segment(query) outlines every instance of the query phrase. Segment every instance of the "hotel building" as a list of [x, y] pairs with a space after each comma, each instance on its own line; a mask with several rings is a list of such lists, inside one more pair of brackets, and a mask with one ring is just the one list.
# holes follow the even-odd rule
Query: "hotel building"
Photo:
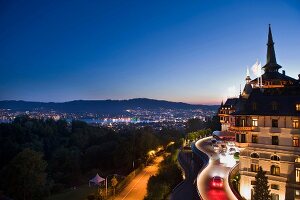
[[223, 129], [235, 133], [236, 144], [242, 149], [240, 156], [239, 169], [241, 177], [240, 182], [240, 194], [247, 199], [252, 199], [253, 193], [253, 187], [256, 183], [255, 176], [260, 166], [267, 173], [272, 200], [287, 200], [300, 199], [300, 144], [299, 140], [300, 136], [300, 74], [297, 80], [286, 75], [284, 69], [280, 74], [279, 70], [281, 66], [277, 63], [271, 29], [269, 26], [267, 49], [267, 63], [263, 66], [264, 74], [259, 78], [252, 80], [247, 75], [244, 89], [237, 100], [236, 100], [226, 109], [226, 103], [220, 107], [219, 114]]

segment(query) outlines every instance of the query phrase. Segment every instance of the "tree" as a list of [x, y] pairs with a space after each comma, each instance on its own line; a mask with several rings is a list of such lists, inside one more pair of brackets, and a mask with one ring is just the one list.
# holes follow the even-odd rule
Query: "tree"
[[115, 188], [118, 183], [118, 182], [115, 176], [111, 179], [111, 184], [113, 188], [114, 192], [114, 197], [115, 195]]
[[27, 148], [15, 156], [12, 160], [4, 170], [2, 175], [3, 185], [10, 196], [17, 200], [21, 199], [23, 200], [32, 199], [42, 199], [45, 189], [46, 182], [46, 178], [47, 174], [45, 172], [47, 164], [42, 158], [43, 155], [40, 153]]
[[255, 177], [256, 183], [256, 185], [254, 187], [254, 194], [253, 199], [258, 200], [269, 200], [271, 197], [268, 182], [268, 177], [266, 176], [266, 172], [262, 170], [262, 167], [259, 167], [259, 169]]
[[202, 129], [206, 128], [205, 126], [205, 122], [202, 120], [198, 118], [191, 118], [193, 119], [189, 119], [186, 124], [186, 131], [187, 133], [191, 132], [195, 132]]

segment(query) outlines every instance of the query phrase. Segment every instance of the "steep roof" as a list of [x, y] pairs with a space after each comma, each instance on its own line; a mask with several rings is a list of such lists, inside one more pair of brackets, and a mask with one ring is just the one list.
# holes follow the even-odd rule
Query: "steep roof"
[[[274, 88], [269, 88], [265, 89], [257, 88], [253, 88], [253, 89], [248, 99], [240, 98], [235, 111], [232, 115], [253, 115], [276, 116], [300, 116], [300, 112], [296, 110], [296, 104], [300, 103], [300, 86], [292, 86], [294, 87]], [[274, 105], [276, 105], [277, 109], [274, 109]]]
[[231, 106], [235, 106], [238, 100], [238, 98], [228, 98], [223, 106], [230, 107]]
[[[262, 80], [264, 84], [266, 81], [270, 81], [274, 82], [279, 81], [284, 81], [293, 82], [291, 83], [295, 84], [299, 81], [295, 79], [284, 74], [282, 74], [278, 72], [267, 72], [269, 73], [264, 73], [262, 76]], [[256, 84], [258, 80], [257, 79], [259, 78], [256, 78], [251, 81], [251, 84]]]
[[[270, 25], [269, 30], [268, 37], [267, 62], [263, 68], [265, 72], [262, 76], [263, 86], [268, 80], [269, 84], [265, 85], [267, 86], [262, 88], [258, 87], [250, 88], [247, 83], [243, 93], [240, 97], [236, 105], [236, 111], [231, 115], [252, 115], [275, 116], [300, 116], [300, 111], [296, 111], [296, 104], [300, 104], [300, 81], [286, 75], [284, 71], [280, 74], [277, 70], [281, 68], [281, 66], [277, 64], [272, 34]], [[249, 85], [257, 83], [258, 79], [252, 80]]]

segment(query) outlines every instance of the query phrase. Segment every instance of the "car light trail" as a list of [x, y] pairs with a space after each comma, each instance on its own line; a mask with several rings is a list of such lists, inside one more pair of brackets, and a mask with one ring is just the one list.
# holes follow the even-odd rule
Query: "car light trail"
[[[230, 169], [234, 166], [236, 162], [233, 157], [234, 156], [227, 153], [223, 155], [219, 155], [219, 153], [216, 153], [212, 147], [209, 142], [212, 137], [208, 137], [200, 140], [196, 142], [195, 146], [200, 150], [207, 154], [209, 157], [209, 163], [203, 171], [198, 174], [197, 179], [197, 188], [199, 192], [204, 200], [237, 200], [237, 199], [230, 189], [228, 181], [228, 176]], [[213, 187], [212, 178], [218, 176], [224, 179], [224, 183], [220, 186], [217, 187]]]

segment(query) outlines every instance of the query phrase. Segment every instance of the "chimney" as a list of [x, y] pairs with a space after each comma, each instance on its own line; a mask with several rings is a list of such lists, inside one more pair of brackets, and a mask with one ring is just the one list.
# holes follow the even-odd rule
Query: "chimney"
[[285, 70], [282, 70], [282, 74], [285, 75]]

